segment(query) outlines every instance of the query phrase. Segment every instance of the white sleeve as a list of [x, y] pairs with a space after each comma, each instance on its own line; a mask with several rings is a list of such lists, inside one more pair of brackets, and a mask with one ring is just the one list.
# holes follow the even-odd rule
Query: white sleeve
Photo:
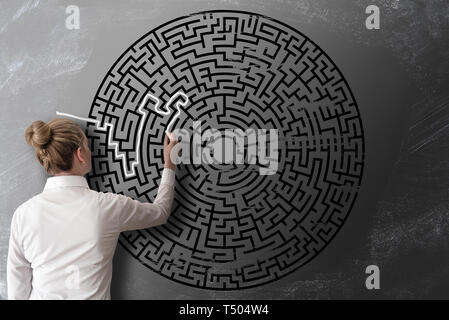
[[110, 210], [113, 215], [117, 217], [117, 220], [119, 232], [133, 230], [148, 228], [166, 223], [170, 213], [174, 197], [175, 171], [168, 168], [164, 168], [162, 174], [161, 180], [157, 195], [153, 203], [144, 203], [124, 195], [112, 193], [104, 193], [100, 205], [103, 209]]
[[19, 207], [15, 212], [12, 219], [10, 233], [9, 245], [7, 261], [7, 282], [8, 300], [24, 300], [29, 299], [31, 291], [32, 272], [31, 265], [24, 256], [21, 240], [20, 227], [20, 222], [18, 217]]

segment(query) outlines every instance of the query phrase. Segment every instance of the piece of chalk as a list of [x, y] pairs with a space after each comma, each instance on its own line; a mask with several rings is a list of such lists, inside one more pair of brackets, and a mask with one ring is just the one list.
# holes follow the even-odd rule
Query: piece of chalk
[[176, 139], [176, 137], [174, 133], [172, 132], [170, 132], [166, 131], [166, 133], [170, 141], [175, 141]]

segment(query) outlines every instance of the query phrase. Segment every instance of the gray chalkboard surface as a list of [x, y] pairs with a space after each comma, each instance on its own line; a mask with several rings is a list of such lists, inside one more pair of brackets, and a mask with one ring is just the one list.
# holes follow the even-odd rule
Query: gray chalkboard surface
[[[380, 8], [380, 30], [368, 30], [365, 25], [367, 3], [357, 1], [264, 1], [248, 0], [232, 2], [226, 1], [72, 1], [24, 1], [5, 1], [0, 3], [0, 104], [1, 112], [0, 199], [0, 298], [7, 299], [6, 264], [11, 217], [18, 205], [41, 192], [47, 177], [24, 138], [25, 129], [32, 121], [53, 119], [57, 110], [87, 117], [98, 89], [109, 69], [125, 50], [146, 33], [171, 20], [205, 10], [241, 10], [267, 16], [287, 24], [309, 38], [329, 56], [343, 74], [355, 97], [363, 124], [365, 141], [365, 168], [356, 203], [342, 229], [328, 247], [309, 263], [279, 280], [253, 288], [228, 291], [199, 288], [172, 281], [141, 264], [122, 245], [116, 246], [112, 292], [113, 299], [254, 298], [316, 299], [341, 298], [448, 298], [448, 205], [449, 187], [444, 175], [449, 171], [447, 134], [449, 95], [447, 84], [449, 77], [448, 42], [449, 6], [443, 1], [370, 1]], [[367, 290], [365, 286], [365, 268], [369, 265], [378, 265], [381, 276], [381, 290]], [[66, 7], [73, 4], [80, 8], [80, 29], [66, 29]], [[78, 122], [85, 130], [86, 123]]]

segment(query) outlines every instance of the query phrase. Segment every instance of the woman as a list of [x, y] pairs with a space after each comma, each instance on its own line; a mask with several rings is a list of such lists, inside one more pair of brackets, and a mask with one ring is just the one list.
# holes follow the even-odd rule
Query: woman
[[43, 192], [33, 197], [18, 207], [14, 213], [12, 220], [7, 265], [8, 299], [110, 299], [110, 288], [112, 272], [112, 260], [120, 232], [130, 230], [147, 228], [165, 223], [169, 215], [174, 195], [175, 166], [170, 159], [170, 152], [177, 142], [169, 140], [166, 135], [164, 146], [164, 167], [156, 199], [153, 203], [143, 203], [120, 194], [98, 192], [90, 189], [84, 176], [91, 170], [91, 154], [85, 134], [75, 122], [65, 119], [55, 119], [46, 123], [36, 120], [25, 131], [26, 142], [35, 148], [37, 158], [48, 174], [54, 175], [47, 179]]

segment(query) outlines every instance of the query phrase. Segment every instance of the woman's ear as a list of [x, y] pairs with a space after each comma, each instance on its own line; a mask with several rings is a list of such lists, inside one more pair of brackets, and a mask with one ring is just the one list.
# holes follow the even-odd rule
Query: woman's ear
[[80, 147], [78, 147], [75, 153], [77, 158], [78, 159], [80, 163], [85, 163], [85, 160], [82, 152], [82, 148]]

